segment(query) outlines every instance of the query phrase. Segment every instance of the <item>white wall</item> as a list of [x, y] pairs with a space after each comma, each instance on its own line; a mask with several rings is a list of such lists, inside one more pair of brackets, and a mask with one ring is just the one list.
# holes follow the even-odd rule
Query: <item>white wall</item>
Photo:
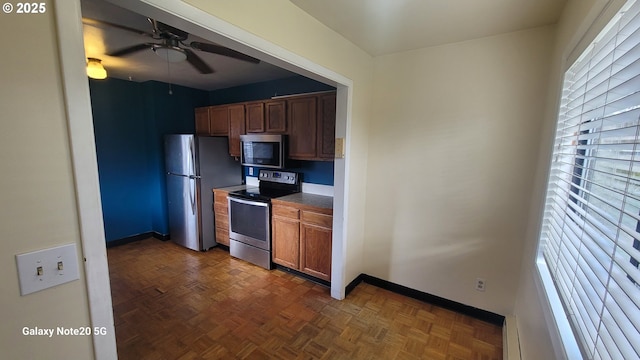
[[[537, 151], [536, 171], [530, 201], [530, 211], [525, 239], [524, 254], [515, 308], [515, 312], [520, 338], [520, 345], [523, 359], [547, 359], [560, 358], [552, 344], [558, 341], [557, 335], [553, 333], [553, 324], [549, 323], [549, 315], [541, 288], [537, 285], [538, 275], [535, 262], [541, 218], [556, 121], [563, 73], [571, 65], [570, 61], [574, 60], [606, 23], [610, 17], [620, 6], [623, 1], [593, 0], [569, 0], [558, 24], [551, 66], [552, 73], [547, 92], [547, 100], [543, 122], [543, 131]], [[603, 16], [598, 16], [609, 3], [610, 5]]]
[[47, 13], [39, 15], [0, 14], [0, 33], [20, 35], [20, 41], [12, 41], [11, 50], [3, 51], [0, 69], [2, 84], [0, 88], [0, 163], [3, 169], [0, 178], [0, 228], [2, 232], [0, 243], [0, 271], [3, 275], [0, 281], [0, 308], [2, 312], [0, 331], [0, 348], [4, 359], [92, 359], [93, 355], [91, 338], [87, 336], [26, 337], [22, 335], [22, 327], [54, 328], [58, 326], [73, 327], [90, 326], [89, 312], [83, 268], [79, 255], [80, 280], [22, 297], [20, 293], [14, 256], [21, 253], [68, 243], [76, 243], [80, 251], [79, 229], [65, 113], [56, 47], [53, 7], [51, 2], [47, 2]]
[[[530, 30], [388, 55], [375, 58], [372, 122], [370, 128], [364, 255], [366, 273], [389, 281], [465, 304], [505, 315], [513, 311], [528, 212], [528, 204], [540, 135], [554, 31], [554, 27], [543, 27]], [[486, 293], [474, 289], [477, 276], [486, 279]]]

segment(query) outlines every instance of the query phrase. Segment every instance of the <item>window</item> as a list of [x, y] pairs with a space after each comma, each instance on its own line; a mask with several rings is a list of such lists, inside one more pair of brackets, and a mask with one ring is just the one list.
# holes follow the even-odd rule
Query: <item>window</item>
[[565, 74], [540, 240], [540, 256], [550, 273], [584, 358], [591, 359], [640, 359], [640, 216], [640, 1], [630, 0]]

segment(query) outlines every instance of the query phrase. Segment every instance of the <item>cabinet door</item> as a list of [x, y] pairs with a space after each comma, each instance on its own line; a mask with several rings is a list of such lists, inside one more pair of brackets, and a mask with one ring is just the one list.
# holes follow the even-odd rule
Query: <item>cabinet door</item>
[[264, 105], [263, 101], [258, 103], [251, 103], [246, 105], [246, 133], [260, 133], [265, 131], [265, 118]]
[[300, 235], [300, 224], [299, 220], [284, 217], [272, 216], [272, 258], [273, 262], [293, 269], [299, 269], [300, 249], [299, 237]]
[[213, 106], [209, 107], [210, 127], [210, 131], [211, 135], [216, 136], [225, 136], [229, 135], [229, 117], [228, 110], [227, 106]]
[[215, 229], [216, 238], [216, 242], [223, 245], [230, 246], [229, 237], [229, 227], [228, 206], [227, 204], [215, 203], [214, 206], [215, 223], [216, 231]]
[[289, 128], [289, 157], [296, 159], [314, 159], [317, 155], [317, 127], [316, 96], [311, 97], [304, 97], [292, 99], [287, 101]]
[[327, 281], [331, 281], [331, 262], [332, 240], [332, 229], [315, 225], [305, 223], [301, 223], [300, 230], [300, 270], [305, 273]]
[[209, 111], [209, 107], [204, 107], [200, 108], [195, 108], [195, 133], [198, 135], [203, 135], [207, 136], [210, 135], [210, 128]]
[[283, 100], [265, 101], [265, 123], [266, 132], [273, 133], [286, 133], [286, 102]]
[[215, 223], [216, 231], [215, 229], [216, 241], [217, 243], [229, 246], [229, 225], [227, 196], [227, 192], [220, 191], [216, 191], [214, 194], [214, 209]]
[[336, 113], [336, 93], [323, 95], [318, 96], [318, 138], [317, 136], [318, 157], [322, 159], [333, 159], [335, 156], [335, 135]]
[[242, 105], [232, 105], [228, 106], [229, 126], [229, 152], [231, 156], [238, 157], [240, 156], [240, 135], [245, 134], [245, 107], [242, 103]]

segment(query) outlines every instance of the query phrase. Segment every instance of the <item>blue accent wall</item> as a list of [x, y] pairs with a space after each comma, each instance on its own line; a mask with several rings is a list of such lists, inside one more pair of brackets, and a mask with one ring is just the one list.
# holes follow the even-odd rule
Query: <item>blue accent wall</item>
[[164, 168], [163, 135], [169, 133], [194, 133], [194, 108], [208, 105], [208, 92], [172, 85], [173, 95], [168, 95], [168, 84], [157, 82], [139, 83], [110, 78], [106, 80], [90, 80], [90, 86], [102, 205], [105, 225], [105, 234], [107, 242], [147, 232], [155, 232], [168, 235], [168, 228]]
[[[288, 78], [272, 81], [257, 83], [214, 91], [210, 92], [209, 96], [211, 105], [216, 105], [239, 102], [268, 99], [274, 96], [279, 96], [313, 92], [335, 90], [336, 88], [302, 76], [296, 76]], [[334, 165], [333, 161], [299, 161], [287, 160], [287, 170], [302, 173], [302, 178], [303, 182], [327, 185], [333, 185]], [[244, 170], [245, 177], [249, 174], [246, 166]], [[257, 174], [257, 168], [254, 168], [254, 174]]]
[[[335, 88], [301, 76], [208, 92], [174, 85], [170, 86], [173, 94], [169, 95], [169, 84], [152, 81], [141, 83], [110, 78], [105, 80], [90, 80], [90, 87], [102, 204], [106, 238], [108, 242], [144, 233], [153, 232], [165, 235], [169, 233], [168, 224], [164, 162], [163, 135], [174, 133], [194, 133], [194, 108], [204, 106], [264, 99], [281, 95], [331, 90]], [[288, 170], [301, 172], [303, 181], [333, 186], [333, 162], [288, 161]]]

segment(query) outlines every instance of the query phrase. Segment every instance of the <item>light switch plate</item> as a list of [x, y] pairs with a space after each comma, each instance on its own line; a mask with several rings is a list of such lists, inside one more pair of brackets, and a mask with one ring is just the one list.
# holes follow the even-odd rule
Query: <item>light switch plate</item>
[[[16, 260], [20, 285], [21, 295], [25, 295], [58, 285], [75, 280], [79, 279], [78, 266], [78, 258], [76, 244], [68, 244], [55, 247], [22, 254], [16, 255]], [[38, 275], [38, 268], [41, 267], [41, 275]]]

